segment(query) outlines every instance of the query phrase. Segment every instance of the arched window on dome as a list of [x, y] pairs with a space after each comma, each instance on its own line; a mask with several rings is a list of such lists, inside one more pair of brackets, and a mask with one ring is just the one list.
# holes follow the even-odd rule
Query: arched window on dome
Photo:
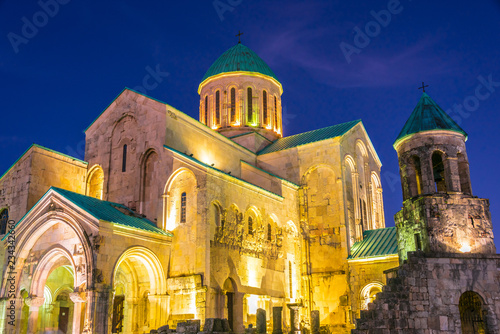
[[231, 88], [230, 95], [231, 93], [230, 100], [231, 98], [230, 111], [230, 122], [233, 123], [236, 121], [236, 95], [235, 88]]
[[277, 98], [278, 97], [274, 96], [274, 128], [277, 129], [278, 129], [278, 109]]
[[252, 88], [248, 87], [247, 90], [247, 122], [249, 123], [253, 123], [253, 103]]
[[267, 93], [264, 89], [263, 92], [263, 117], [264, 125], [268, 125], [269, 123], [268, 114], [267, 97]]
[[205, 96], [204, 114], [203, 122], [207, 125], [208, 125], [207, 119], [208, 121], [208, 96]]
[[220, 125], [220, 90], [218, 90], [217, 92], [216, 90], [215, 103], [215, 121], [214, 119], [215, 125]]

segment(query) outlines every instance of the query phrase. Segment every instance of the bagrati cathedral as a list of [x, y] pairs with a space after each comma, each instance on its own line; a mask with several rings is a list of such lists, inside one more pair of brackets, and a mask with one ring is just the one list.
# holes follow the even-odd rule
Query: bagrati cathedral
[[166, 324], [175, 329], [178, 323], [199, 319], [202, 327], [208, 318], [226, 319], [232, 333], [252, 332], [259, 312], [266, 311], [268, 333], [281, 326], [284, 333], [317, 332], [319, 325], [323, 333], [469, 333], [498, 333], [500, 312], [500, 256], [496, 256], [488, 201], [472, 195], [465, 141], [468, 135], [424, 92], [394, 145], [399, 157], [404, 205], [395, 216], [396, 227], [385, 227], [379, 158], [360, 119], [283, 138], [281, 84], [266, 63], [241, 42], [222, 54], [207, 71], [198, 88], [200, 98], [199, 121], [162, 102], [129, 89], [123, 90], [86, 130], [85, 161], [33, 144], [0, 178], [1, 254], [0, 333], [148, 333]]

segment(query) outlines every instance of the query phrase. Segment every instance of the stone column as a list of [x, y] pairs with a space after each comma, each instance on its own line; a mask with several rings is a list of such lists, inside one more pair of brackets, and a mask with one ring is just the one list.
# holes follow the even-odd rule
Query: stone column
[[83, 293], [78, 292], [74, 292], [69, 294], [70, 298], [73, 302], [74, 303], [73, 320], [73, 333], [78, 334], [80, 334], [81, 324], [82, 319], [81, 318], [83, 311], [84, 311], [82, 306], [87, 300], [87, 295], [84, 291]]
[[301, 334], [300, 327], [300, 323], [299, 310], [301, 307], [301, 305], [296, 303], [292, 303], [294, 304], [287, 304], [287, 305], [290, 310], [290, 325], [291, 331], [290, 329], [290, 334]]
[[266, 313], [267, 312], [263, 309], [259, 309], [261, 308], [257, 309], [256, 318], [256, 332], [260, 334], [263, 334], [267, 332]]
[[320, 314], [318, 310], [315, 310], [311, 311], [311, 333], [314, 334], [319, 334], [320, 322]]
[[273, 307], [273, 330], [272, 334], [281, 334], [283, 333], [282, 328], [282, 311], [283, 307]]
[[38, 320], [38, 315], [39, 307], [43, 305], [45, 298], [41, 297], [39, 297], [33, 296], [35, 297], [30, 297], [26, 298], [26, 303], [29, 307], [30, 311], [28, 323], [28, 334], [36, 334], [38, 330], [37, 326]]
[[111, 310], [112, 304], [111, 299], [112, 297], [111, 288], [100, 284], [95, 284], [102, 286], [96, 287], [93, 292], [92, 303], [93, 303], [91, 325], [93, 328], [92, 333], [108, 333], [110, 324], [109, 319], [112, 313]]

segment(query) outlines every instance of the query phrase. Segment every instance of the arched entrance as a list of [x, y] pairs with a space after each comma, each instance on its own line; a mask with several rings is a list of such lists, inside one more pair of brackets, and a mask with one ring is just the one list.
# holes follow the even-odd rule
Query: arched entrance
[[149, 250], [143, 247], [133, 247], [124, 252], [118, 260], [114, 270], [113, 282], [114, 294], [112, 306], [112, 322], [111, 333], [140, 333], [147, 332], [160, 326], [165, 324], [167, 319], [166, 280], [164, 272], [160, 262], [155, 254]]
[[232, 331], [236, 333], [243, 331], [243, 294], [238, 291], [237, 286], [235, 282], [232, 278], [227, 278], [223, 285], [223, 291], [226, 297], [225, 299], [224, 317], [227, 318]]
[[483, 309], [483, 302], [481, 297], [476, 293], [472, 291], [467, 291], [461, 295], [459, 302], [460, 318], [461, 320], [462, 334], [482, 334], [487, 333], [486, 325], [485, 320], [485, 315]]
[[82, 316], [81, 318], [82, 308], [76, 307], [69, 295], [74, 292], [74, 288], [76, 283], [73, 259], [69, 253], [63, 248], [57, 247], [49, 251], [40, 261], [33, 277], [30, 294], [31, 297], [30, 302], [38, 303], [38, 309], [30, 311], [30, 328], [36, 328], [41, 333], [54, 332], [62, 334], [80, 333]]

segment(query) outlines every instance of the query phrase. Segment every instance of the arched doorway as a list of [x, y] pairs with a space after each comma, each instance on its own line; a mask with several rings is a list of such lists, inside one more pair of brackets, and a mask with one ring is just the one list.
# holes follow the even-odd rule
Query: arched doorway
[[467, 291], [461, 295], [459, 302], [460, 318], [461, 320], [462, 334], [482, 334], [487, 333], [485, 318], [483, 310], [483, 302], [480, 296], [476, 293], [472, 291]]
[[31, 296], [43, 296], [43, 304], [39, 307], [36, 322], [38, 331], [43, 333], [48, 332], [54, 332], [62, 334], [79, 333], [81, 326], [81, 316], [75, 317], [75, 312], [82, 312], [79, 308], [75, 310], [75, 306], [69, 295], [74, 291], [75, 281], [74, 268], [72, 260], [69, 254], [63, 249], [55, 248], [44, 256], [40, 262], [39, 267], [35, 273], [31, 291]]
[[114, 295], [111, 312], [112, 312], [112, 333], [139, 333], [148, 332], [166, 323], [167, 316], [166, 291], [166, 280], [164, 272], [160, 262], [155, 254], [149, 250], [143, 247], [132, 247], [123, 253], [115, 266], [113, 280]]
[[227, 278], [223, 285], [223, 289], [225, 292], [226, 297], [225, 314], [227, 314], [227, 318], [229, 323], [229, 325], [232, 331], [235, 332], [235, 324], [236, 326], [235, 319], [235, 293], [237, 292], [237, 288], [235, 282], [231, 278]]

